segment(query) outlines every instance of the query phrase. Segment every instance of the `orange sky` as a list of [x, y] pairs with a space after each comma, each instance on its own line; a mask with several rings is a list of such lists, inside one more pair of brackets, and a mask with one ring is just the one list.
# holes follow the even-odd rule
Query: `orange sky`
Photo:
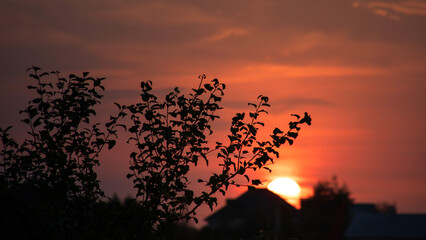
[[[426, 212], [426, 96], [426, 1], [414, 0], [401, 1], [383, 0], [369, 1], [330, 0], [316, 1], [241, 0], [235, 1], [107, 1], [3, 0], [0, 4], [0, 126], [17, 125], [19, 112], [28, 100], [26, 68], [34, 64], [46, 70], [59, 70], [65, 73], [89, 71], [95, 75], [107, 77], [105, 100], [101, 112], [114, 111], [112, 101], [127, 102], [137, 100], [139, 81], [151, 79], [162, 94], [176, 85], [185, 88], [196, 87], [199, 73], [206, 73], [209, 79], [216, 77], [227, 84], [222, 117], [216, 126], [218, 135], [226, 133], [234, 112], [247, 110], [247, 102], [254, 101], [260, 93], [271, 98], [270, 114], [264, 119], [268, 129], [278, 126], [286, 127], [292, 113], [309, 112], [313, 118], [313, 126], [302, 129], [301, 135], [293, 147], [283, 149], [271, 175], [259, 176], [269, 181], [276, 177], [285, 176], [294, 178], [304, 189], [308, 189], [318, 180], [330, 179], [334, 174], [347, 184], [357, 202], [395, 202], [399, 212]], [[130, 182], [125, 179], [128, 163], [126, 146], [120, 145], [112, 153], [104, 156], [99, 176], [108, 195], [116, 192], [122, 197], [131, 192]], [[235, 197], [245, 189], [230, 191], [227, 197]], [[212, 170], [204, 168], [193, 174], [202, 175]]]

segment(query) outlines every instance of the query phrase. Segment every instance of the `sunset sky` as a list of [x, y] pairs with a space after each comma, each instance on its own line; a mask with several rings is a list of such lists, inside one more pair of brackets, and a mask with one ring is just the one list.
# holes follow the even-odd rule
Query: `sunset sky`
[[[227, 85], [220, 120], [215, 124], [217, 136], [225, 136], [234, 113], [248, 110], [247, 102], [254, 102], [260, 93], [271, 98], [270, 114], [263, 119], [267, 125], [265, 135], [276, 126], [286, 129], [291, 118], [290, 114], [308, 112], [313, 118], [312, 126], [303, 128], [294, 146], [282, 149], [271, 174], [257, 175], [267, 183], [278, 177], [289, 177], [299, 182], [304, 197], [318, 180], [327, 180], [337, 174], [339, 181], [346, 183], [356, 202], [395, 202], [399, 213], [426, 213], [426, 1], [416, 0], [399, 1], [395, 0], [356, 1], [346, 0], [297, 1], [293, 0], [183, 1], [85, 0], [61, 1], [1, 0], [0, 7], [0, 126], [17, 125], [19, 121], [18, 111], [24, 108], [30, 97], [26, 88], [29, 83], [27, 68], [35, 64], [45, 70], [59, 70], [65, 74], [89, 71], [94, 76], [107, 78], [105, 96], [99, 119], [116, 110], [112, 102], [128, 103], [137, 101], [140, 80], [152, 80], [159, 93], [168, 91], [177, 86], [185, 90], [198, 85], [198, 74], [206, 73], [208, 79], [218, 78]], [[103, 187], [109, 196], [117, 192], [122, 198], [133, 192], [130, 183], [125, 177], [128, 166], [128, 146], [121, 142], [112, 153], [103, 155], [99, 172]], [[226, 197], [237, 197], [244, 189], [231, 189]], [[202, 176], [213, 171], [206, 167], [193, 174]], [[17, 128], [14, 133], [21, 134]]]

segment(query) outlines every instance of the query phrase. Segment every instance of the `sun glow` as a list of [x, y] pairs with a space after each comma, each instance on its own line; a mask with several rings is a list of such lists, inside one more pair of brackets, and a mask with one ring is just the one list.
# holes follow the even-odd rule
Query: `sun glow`
[[274, 180], [268, 185], [268, 189], [273, 192], [279, 195], [283, 198], [285, 199], [291, 204], [297, 207], [299, 206], [299, 202], [300, 192], [301, 191], [300, 187], [293, 179], [287, 178], [278, 178]]

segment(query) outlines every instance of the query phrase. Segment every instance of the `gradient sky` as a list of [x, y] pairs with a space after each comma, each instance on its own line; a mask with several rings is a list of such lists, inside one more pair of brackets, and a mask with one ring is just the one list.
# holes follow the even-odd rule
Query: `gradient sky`
[[[399, 1], [386, 0], [368, 1], [333, 0], [311, 1], [278, 0], [254, 1], [155, 1], [113, 0], [95, 1], [85, 0], [61, 1], [1, 0], [0, 5], [0, 122], [2, 127], [19, 123], [18, 110], [23, 109], [30, 97], [25, 86], [29, 83], [25, 69], [33, 64], [45, 70], [59, 70], [65, 74], [89, 71], [95, 76], [107, 77], [105, 99], [100, 111], [105, 114], [115, 110], [112, 102], [137, 102], [139, 81], [151, 79], [160, 93], [178, 86], [185, 89], [197, 86], [199, 74], [205, 73], [209, 79], [217, 77], [227, 85], [222, 117], [216, 125], [218, 136], [226, 134], [233, 113], [248, 110], [247, 103], [255, 101], [259, 93], [271, 97], [270, 114], [264, 119], [269, 130], [275, 126], [286, 128], [292, 113], [309, 112], [313, 118], [313, 125], [303, 129], [294, 146], [284, 148], [270, 175], [259, 175], [262, 179], [270, 181], [277, 177], [291, 177], [300, 183], [305, 197], [316, 181], [330, 179], [333, 174], [347, 184], [356, 202], [395, 202], [400, 213], [426, 212], [426, 1], [415, 0]], [[121, 143], [112, 153], [103, 156], [99, 174], [107, 194], [117, 193], [122, 197], [132, 192], [130, 182], [125, 179], [128, 165], [128, 147]], [[235, 197], [246, 189], [232, 189], [226, 197]], [[210, 173], [211, 169], [203, 168], [194, 174], [201, 176]]]

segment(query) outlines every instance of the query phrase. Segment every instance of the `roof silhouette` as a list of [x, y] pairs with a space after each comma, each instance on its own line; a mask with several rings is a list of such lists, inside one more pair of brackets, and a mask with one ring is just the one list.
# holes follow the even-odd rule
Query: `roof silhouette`
[[298, 211], [293, 206], [288, 203], [283, 199], [274, 193], [265, 188], [261, 188], [252, 190], [246, 192], [239, 197], [235, 199], [227, 199], [227, 205], [221, 209], [209, 216], [205, 220], [209, 223], [217, 219], [228, 217], [232, 216], [233, 218], [247, 215], [249, 212], [258, 211], [271, 214], [277, 210], [277, 207], [281, 209], [285, 209], [290, 213], [295, 213]]

